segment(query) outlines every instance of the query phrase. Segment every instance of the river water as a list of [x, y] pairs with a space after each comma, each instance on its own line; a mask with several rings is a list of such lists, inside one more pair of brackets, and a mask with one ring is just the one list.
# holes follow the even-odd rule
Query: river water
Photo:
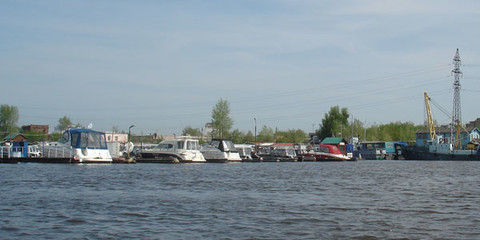
[[140, 164], [84, 165], [27, 163], [23, 164], [0, 164], [0, 239], [123, 239], [127, 238], [146, 239], [478, 239], [480, 235], [480, 162], [376, 161], [359, 161], [355, 162], [305, 162], [202, 164]]

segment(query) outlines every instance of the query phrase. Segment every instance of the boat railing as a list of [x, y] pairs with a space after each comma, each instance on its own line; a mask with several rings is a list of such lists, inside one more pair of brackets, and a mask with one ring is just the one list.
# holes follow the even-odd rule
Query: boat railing
[[[0, 158], [13, 158], [30, 157], [39, 158], [43, 157], [48, 158], [72, 158], [74, 153], [73, 152], [73, 148], [70, 146], [42, 146], [34, 148], [27, 146], [0, 146]], [[31, 151], [33, 149], [36, 151]]]
[[71, 146], [43, 146], [41, 147], [40, 147], [42, 154], [43, 157], [50, 158], [72, 158], [74, 154], [73, 149]]
[[0, 158], [10, 158], [11, 156], [11, 150], [12, 150], [11, 146], [1, 146], [0, 149]]

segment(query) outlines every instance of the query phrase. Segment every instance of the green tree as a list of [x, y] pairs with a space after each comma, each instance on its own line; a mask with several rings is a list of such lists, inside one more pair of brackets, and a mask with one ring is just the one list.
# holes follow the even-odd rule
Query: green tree
[[234, 143], [244, 143], [245, 135], [244, 133], [237, 129], [233, 130], [230, 134], [230, 137], [229, 137], [232, 141]]
[[374, 124], [366, 129], [366, 139], [369, 141], [415, 141], [415, 134], [417, 130], [426, 128], [422, 125], [416, 125], [411, 122], [393, 122], [385, 124]]
[[330, 112], [326, 113], [322, 121], [322, 125], [319, 131], [318, 135], [320, 139], [324, 139], [326, 137], [331, 137], [339, 134], [338, 133], [342, 134], [342, 132], [347, 130], [349, 114], [347, 108], [342, 108], [341, 110], [339, 106], [331, 107]]
[[365, 129], [363, 124], [360, 120], [356, 119], [354, 119], [346, 128], [344, 131], [344, 137], [351, 139], [351, 137], [358, 137], [360, 141], [361, 140], [364, 140], [365, 134]]
[[245, 136], [244, 135], [243, 143], [253, 143], [255, 141], [255, 137], [253, 133], [250, 131], [249, 130]]
[[183, 129], [182, 134], [184, 136], [198, 136], [198, 137], [202, 136], [202, 133], [200, 129], [198, 128], [194, 128], [190, 126], [188, 126]]
[[73, 124], [69, 117], [65, 116], [58, 120], [58, 125], [54, 128], [58, 131], [62, 132], [69, 128], [73, 126]]
[[264, 125], [262, 129], [259, 133], [257, 137], [257, 141], [260, 142], [274, 142], [275, 140], [274, 136], [275, 137], [273, 129]]
[[229, 116], [230, 112], [230, 109], [229, 104], [227, 100], [220, 99], [217, 103], [212, 110], [212, 126], [214, 131], [213, 133], [215, 137], [223, 138], [227, 136], [229, 132], [233, 125], [233, 119]]
[[55, 132], [53, 133], [52, 133], [49, 135], [48, 135], [47, 139], [50, 141], [57, 141], [61, 138], [62, 134], [63, 133]]
[[308, 140], [308, 136], [307, 135], [303, 130], [297, 129], [298, 130], [290, 129], [292, 130], [284, 131], [278, 131], [275, 135], [276, 142], [283, 143], [304, 143]]
[[0, 132], [5, 134], [2, 135], [6, 135], [10, 133], [18, 132], [18, 126], [16, 125], [19, 119], [19, 114], [18, 107], [5, 104], [2, 104], [0, 108]]

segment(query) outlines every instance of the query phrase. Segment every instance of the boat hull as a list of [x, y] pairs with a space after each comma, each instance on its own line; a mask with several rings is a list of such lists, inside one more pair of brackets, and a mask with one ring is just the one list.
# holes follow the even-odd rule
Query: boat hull
[[149, 152], [144, 152], [139, 154], [139, 156], [134, 160], [138, 163], [201, 163], [206, 162], [203, 156], [197, 158], [185, 159], [181, 157], [171, 153]]
[[480, 155], [475, 151], [471, 151], [468, 153], [458, 154], [450, 153], [433, 153], [429, 151], [425, 148], [417, 147], [407, 147], [402, 150], [402, 154], [405, 160], [416, 160], [449, 161], [480, 161]]

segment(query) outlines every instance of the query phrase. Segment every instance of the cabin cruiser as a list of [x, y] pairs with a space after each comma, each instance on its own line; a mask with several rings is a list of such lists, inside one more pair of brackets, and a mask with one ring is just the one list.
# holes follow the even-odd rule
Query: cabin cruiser
[[304, 157], [304, 161], [355, 161], [355, 158], [348, 157], [346, 154], [342, 153], [338, 147], [339, 146], [327, 144], [321, 144], [316, 147], [310, 151], [304, 154], [303, 159]]
[[241, 162], [242, 160], [239, 153], [232, 142], [233, 141], [221, 139], [212, 139], [209, 143], [203, 146], [200, 151], [201, 151], [207, 162]]
[[283, 146], [269, 146], [271, 147], [266, 147], [260, 148], [259, 153], [259, 154], [263, 159], [263, 161], [268, 162], [286, 162], [297, 161], [297, 156], [294, 148], [293, 147]]
[[43, 147], [44, 153], [44, 158], [51, 159], [68, 159], [74, 163], [112, 163], [112, 158], [107, 147], [105, 133], [88, 129], [71, 128], [65, 131], [60, 139], [55, 143]]
[[195, 139], [181, 138], [183, 139], [179, 139], [167, 140], [163, 141], [156, 146], [149, 148], [144, 149], [140, 151], [137, 155], [136, 162], [141, 163], [188, 163], [186, 162], [199, 163], [206, 162], [206, 161], [203, 155], [200, 151], [199, 141]]

